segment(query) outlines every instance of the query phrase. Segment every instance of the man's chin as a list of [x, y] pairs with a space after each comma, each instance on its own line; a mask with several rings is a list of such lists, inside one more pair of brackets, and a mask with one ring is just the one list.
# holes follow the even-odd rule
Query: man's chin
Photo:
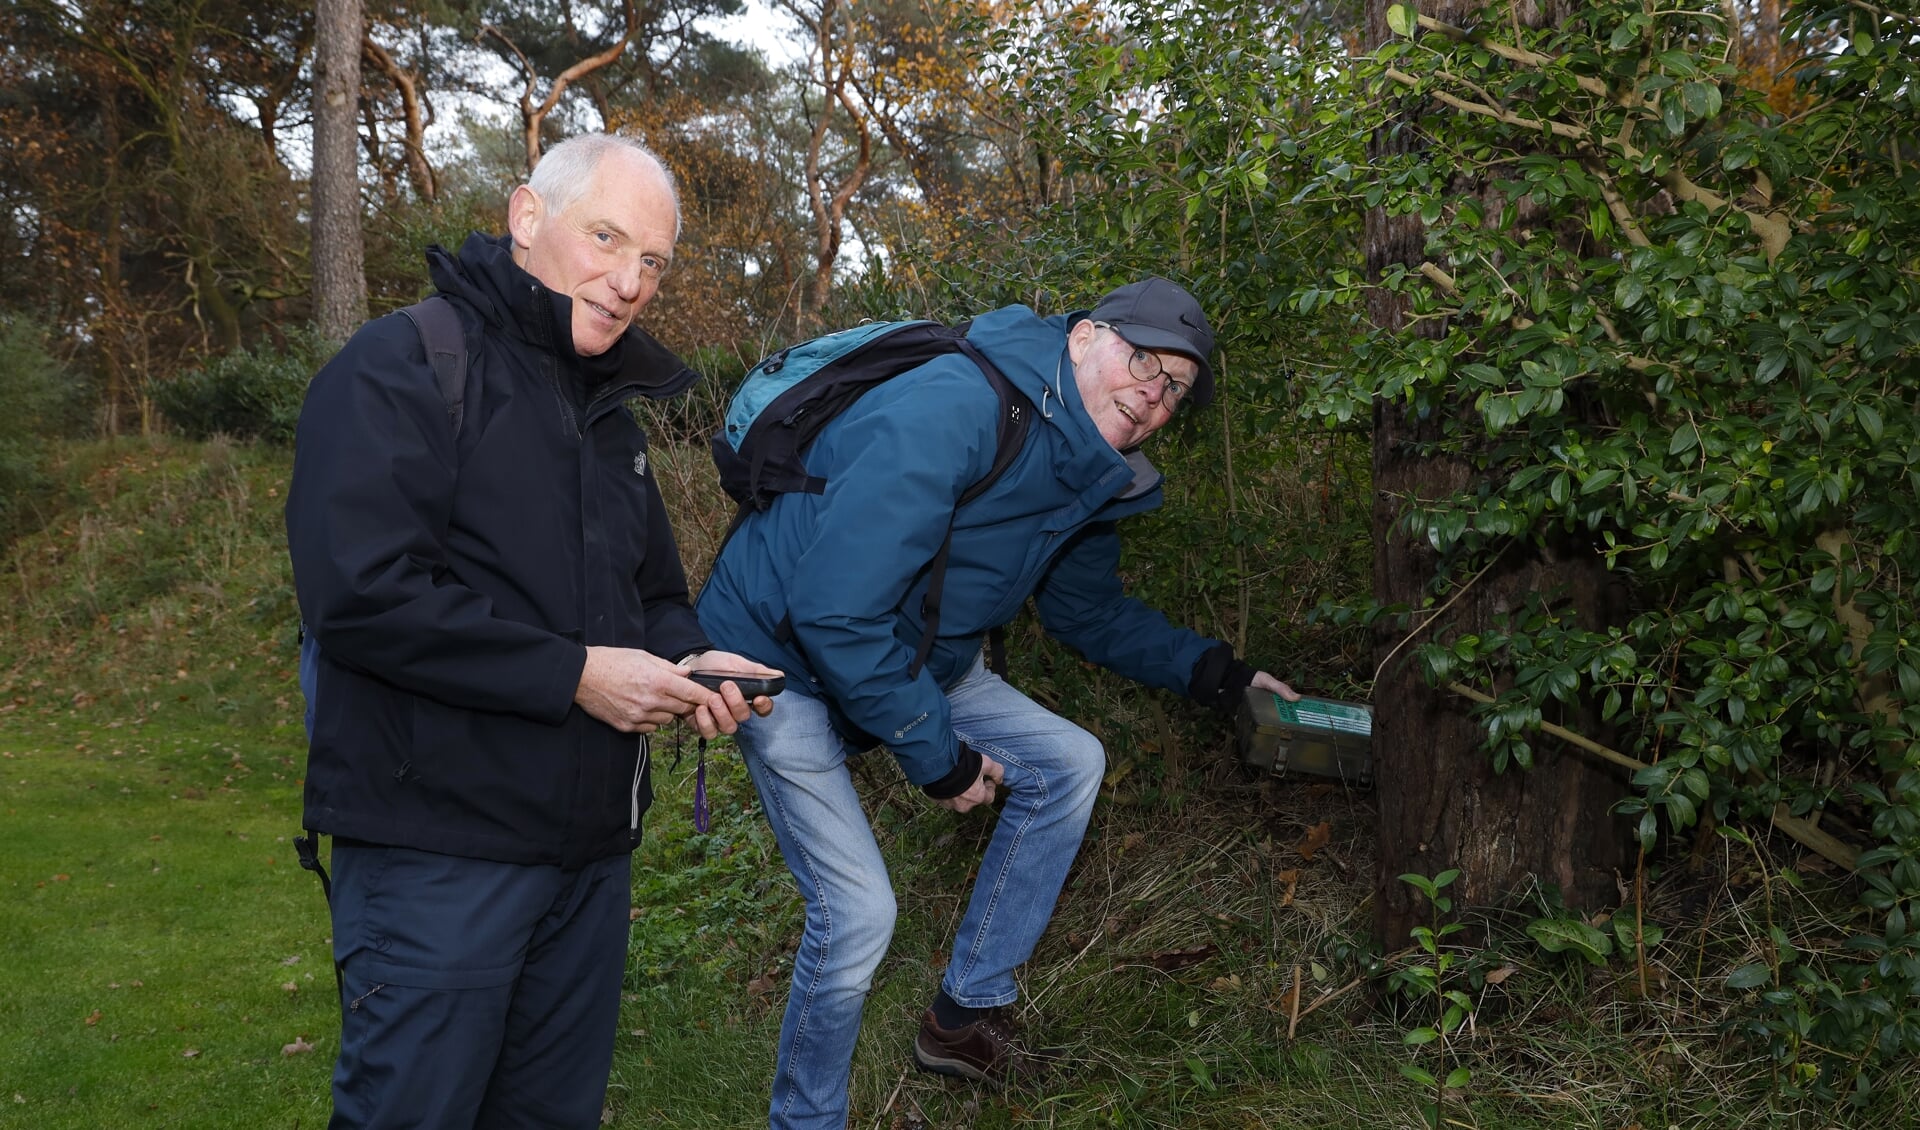
[[584, 330], [576, 328], [574, 334], [575, 352], [583, 357], [597, 356], [607, 351], [623, 336], [626, 326], [611, 331], [603, 325], [596, 325]]

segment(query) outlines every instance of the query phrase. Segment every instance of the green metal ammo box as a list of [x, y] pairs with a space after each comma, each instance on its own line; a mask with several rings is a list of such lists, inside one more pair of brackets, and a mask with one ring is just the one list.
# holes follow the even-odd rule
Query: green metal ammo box
[[1242, 759], [1248, 766], [1277, 774], [1297, 773], [1336, 779], [1358, 787], [1372, 785], [1370, 705], [1326, 699], [1306, 698], [1288, 703], [1275, 694], [1249, 687], [1238, 714], [1238, 740]]

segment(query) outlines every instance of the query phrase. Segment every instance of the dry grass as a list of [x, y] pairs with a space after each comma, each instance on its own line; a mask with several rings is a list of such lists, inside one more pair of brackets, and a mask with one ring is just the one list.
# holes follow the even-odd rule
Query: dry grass
[[[1337, 1127], [1420, 1126], [1423, 1091], [1399, 1076], [1399, 1064], [1442, 1065], [1436, 1047], [1405, 1048], [1401, 1035], [1433, 1017], [1384, 993], [1384, 975], [1417, 955], [1370, 953], [1374, 883], [1372, 795], [1309, 779], [1252, 781], [1238, 767], [1225, 730], [1169, 697], [1087, 667], [1021, 620], [1009, 634], [1013, 682], [1042, 703], [1094, 729], [1110, 750], [1109, 785], [1048, 933], [1024, 973], [1020, 1018], [1038, 1042], [1066, 1047], [1076, 1065], [1071, 1077], [1029, 1093], [985, 1094], [907, 1070], [905, 1050], [934, 988], [991, 824], [934, 811], [883, 757], [859, 763], [865, 796], [895, 876], [902, 918], [890, 956], [877, 976], [856, 1061], [854, 1125], [881, 1128], [1038, 1125]], [[1767, 856], [1716, 839], [1718, 855], [1701, 871], [1680, 860], [1648, 889], [1647, 918], [1668, 931], [1661, 944], [1598, 969], [1538, 950], [1521, 932], [1538, 907], [1485, 917], [1487, 945], [1460, 953], [1460, 987], [1475, 999], [1474, 1021], [1444, 1049], [1444, 1067], [1469, 1067], [1472, 1084], [1448, 1098], [1448, 1124], [1487, 1127], [1903, 1127], [1920, 1122], [1920, 1084], [1909, 1071], [1866, 1108], [1822, 1111], [1784, 1098], [1767, 1047], [1743, 1026], [1755, 1013], [1754, 995], [1726, 988], [1727, 973], [1770, 952], [1769, 926], [1791, 922], [1801, 949], [1836, 948], [1850, 925], [1826, 918], [1819, 861]], [[1312, 593], [1325, 590], [1340, 553], [1267, 554], [1252, 588], [1270, 597], [1264, 609], [1196, 607], [1204, 628], [1243, 635], [1249, 617], [1282, 616], [1265, 644], [1336, 672], [1347, 641], [1291, 634]], [[746, 1057], [747, 1098], [719, 1099], [725, 1118], [676, 1122], [670, 1103], [637, 1102], [649, 1125], [749, 1124], [757, 1117], [768, 1064], [759, 1064], [778, 1025], [785, 966], [797, 937], [742, 964], [738, 980], [755, 982], [718, 1040]], [[663, 442], [656, 424], [656, 460], [692, 577], [702, 576], [731, 516], [702, 444]], [[1343, 470], [1330, 452], [1323, 461], [1235, 484], [1234, 503], [1244, 517], [1270, 525], [1324, 531]], [[1177, 591], [1204, 564], [1198, 548], [1148, 578], [1148, 587]], [[1223, 498], [1222, 483], [1197, 483], [1173, 456], [1181, 503]], [[1191, 518], [1175, 517], [1148, 533], [1177, 536]]]

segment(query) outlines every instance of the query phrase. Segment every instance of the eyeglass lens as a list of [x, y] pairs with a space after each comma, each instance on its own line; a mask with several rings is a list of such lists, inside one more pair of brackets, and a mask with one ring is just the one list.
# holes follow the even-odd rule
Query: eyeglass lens
[[1169, 399], [1177, 401], [1187, 392], [1189, 384], [1174, 379], [1165, 372], [1164, 364], [1146, 349], [1134, 348], [1129, 361], [1129, 372], [1138, 382], [1151, 383], [1163, 375], [1168, 376], [1166, 394]]

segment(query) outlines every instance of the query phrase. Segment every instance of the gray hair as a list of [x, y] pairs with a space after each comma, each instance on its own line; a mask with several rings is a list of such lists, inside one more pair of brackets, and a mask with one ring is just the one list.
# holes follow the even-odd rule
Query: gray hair
[[681, 213], [677, 182], [671, 171], [655, 152], [640, 141], [616, 134], [595, 133], [579, 135], [562, 141], [545, 152], [526, 183], [553, 212], [564, 212], [579, 200], [602, 159], [614, 151], [623, 150], [641, 157], [657, 171], [673, 202], [676, 241], [680, 235]]

